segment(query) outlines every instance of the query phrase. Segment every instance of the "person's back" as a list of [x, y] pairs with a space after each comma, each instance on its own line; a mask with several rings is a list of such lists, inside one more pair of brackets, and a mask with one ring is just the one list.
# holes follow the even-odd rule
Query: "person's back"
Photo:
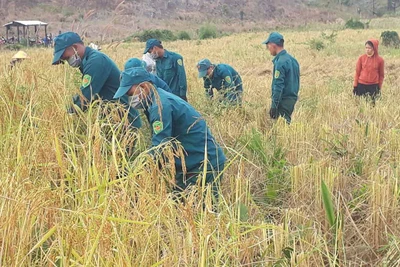
[[242, 79], [241, 78], [237, 71], [231, 66], [230, 65], [221, 63], [222, 64], [218, 64], [216, 67], [217, 72], [221, 78], [226, 79], [227, 76], [225, 74], [227, 70], [230, 75], [231, 75], [232, 83], [235, 85], [232, 87], [235, 91], [239, 92], [243, 91]]
[[[152, 145], [156, 146], [163, 142], [174, 138], [179, 141], [186, 151], [185, 156], [186, 167], [188, 172], [197, 172], [201, 171], [201, 166], [205, 159], [205, 146], [207, 146], [207, 150], [208, 170], [215, 168], [215, 169], [224, 164], [226, 159], [221, 148], [217, 145], [215, 140], [208, 128], [204, 120], [198, 112], [189, 104], [177, 96], [160, 89], [157, 89], [161, 105], [161, 116], [163, 123], [163, 127], [162, 131], [153, 133]], [[150, 117], [150, 124], [153, 125], [160, 119], [157, 115], [159, 111], [159, 106], [156, 100], [149, 109]], [[177, 172], [182, 172], [182, 162], [178, 159], [176, 163], [176, 168]]]
[[[80, 69], [83, 75], [91, 71], [92, 68], [97, 68], [101, 65], [104, 70], [102, 80], [103, 80], [103, 84], [100, 89], [98, 94], [102, 100], [113, 100], [113, 97], [119, 87], [119, 81], [120, 71], [116, 65], [108, 56], [103, 53], [89, 47], [87, 47], [86, 50], [85, 55], [82, 61], [82, 65]], [[90, 81], [97, 77], [88, 76]]]
[[[281, 66], [285, 71], [284, 76], [285, 74], [285, 84], [284, 89], [282, 93], [282, 99], [286, 98], [297, 99], [300, 85], [300, 73], [299, 64], [297, 60], [284, 50], [283, 53], [277, 56], [276, 61], [274, 61], [275, 65], [278, 66], [277, 69]], [[275, 76], [278, 76], [276, 70], [275, 72]]]
[[168, 92], [172, 92], [167, 83], [156, 75], [148, 71], [148, 70], [147, 66], [147, 62], [143, 60], [141, 60], [137, 58], [129, 58], [124, 65], [124, 70], [128, 70], [126, 69], [141, 67], [145, 69], [149, 72], [152, 82], [157, 88], [160, 88]]
[[[105, 54], [87, 46], [85, 52], [80, 69], [83, 76], [82, 87], [82, 91], [86, 99], [82, 105], [80, 97], [75, 97], [73, 103], [85, 110], [85, 106], [93, 100], [99, 97], [106, 102], [108, 101], [115, 102], [113, 98], [120, 85], [120, 71], [115, 63]], [[129, 110], [129, 120], [135, 127], [139, 128], [141, 124], [138, 112], [134, 109], [129, 107], [128, 96], [122, 96], [120, 99], [125, 108]]]
[[236, 70], [231, 66], [227, 64], [219, 63], [221, 64], [212, 64], [209, 59], [203, 59], [198, 62], [197, 67], [199, 73], [198, 77], [203, 78], [204, 86], [206, 93], [207, 97], [214, 98], [213, 88], [220, 92], [219, 93], [223, 95], [223, 98], [220, 98], [220, 102], [228, 104], [239, 104], [241, 103], [243, 88], [242, 80], [240, 76]]
[[177, 53], [165, 50], [165, 56], [161, 58], [156, 59], [156, 64], [157, 76], [158, 76], [167, 83], [173, 94], [186, 98], [186, 88], [187, 87], [186, 80], [186, 76], [185, 72], [183, 68], [183, 58]]
[[150, 74], [150, 75], [152, 79], [153, 84], [158, 88], [160, 88], [167, 92], [172, 93], [172, 91], [169, 87], [167, 83], [160, 78], [158, 76], [151, 73]]

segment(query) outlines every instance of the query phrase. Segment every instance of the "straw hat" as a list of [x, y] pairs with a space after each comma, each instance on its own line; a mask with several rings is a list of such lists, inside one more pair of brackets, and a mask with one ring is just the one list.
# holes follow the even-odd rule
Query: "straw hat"
[[25, 59], [29, 58], [26, 52], [22, 51], [18, 51], [12, 58], [13, 59]]

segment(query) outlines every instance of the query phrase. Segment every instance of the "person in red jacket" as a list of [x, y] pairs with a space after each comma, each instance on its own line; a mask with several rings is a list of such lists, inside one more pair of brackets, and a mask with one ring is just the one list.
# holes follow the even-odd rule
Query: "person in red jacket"
[[354, 89], [353, 94], [359, 96], [369, 96], [375, 101], [376, 98], [380, 93], [384, 79], [384, 62], [383, 58], [379, 56], [378, 50], [379, 44], [379, 40], [371, 39], [365, 43], [366, 54], [359, 57], [356, 68], [356, 72], [354, 80]]

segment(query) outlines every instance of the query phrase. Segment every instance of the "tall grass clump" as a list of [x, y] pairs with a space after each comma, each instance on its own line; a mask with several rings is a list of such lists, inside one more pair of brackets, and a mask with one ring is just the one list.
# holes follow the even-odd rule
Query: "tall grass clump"
[[191, 38], [190, 34], [186, 31], [180, 31], [179, 33], [178, 31], [177, 38], [179, 40], [191, 40]]
[[218, 32], [216, 26], [212, 24], [203, 24], [205, 25], [201, 26], [198, 32], [198, 35], [200, 40], [207, 39], [217, 38], [218, 34]]
[[348, 20], [345, 25], [345, 28], [350, 29], [363, 29], [365, 28], [365, 24], [362, 22], [358, 20], [356, 20], [352, 18], [353, 19]]
[[382, 44], [385, 46], [399, 48], [400, 44], [400, 39], [398, 33], [395, 31], [385, 31], [381, 33]]
[[141, 32], [137, 33], [135, 33], [132, 37], [136, 39], [141, 42], [145, 42], [149, 39], [153, 39], [151, 38], [157, 39], [163, 41], [173, 41], [177, 40], [177, 37], [172, 31], [164, 29], [162, 30], [156, 29], [152, 29], [150, 30], [145, 30]]

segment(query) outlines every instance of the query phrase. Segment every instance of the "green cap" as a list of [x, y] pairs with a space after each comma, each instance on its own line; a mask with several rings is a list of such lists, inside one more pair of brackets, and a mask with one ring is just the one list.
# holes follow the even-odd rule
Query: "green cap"
[[131, 58], [125, 63], [124, 67], [124, 71], [125, 70], [136, 67], [140, 67], [145, 68], [147, 67], [147, 63], [144, 61], [137, 58]]
[[161, 41], [160, 41], [156, 39], [148, 39], [146, 43], [146, 46], [143, 54], [144, 54], [148, 53], [150, 49], [151, 49], [155, 46], [157, 46], [161, 45]]
[[82, 40], [78, 34], [74, 32], [65, 32], [65, 33], [58, 35], [54, 40], [54, 55], [52, 64], [54, 65], [59, 64], [62, 56], [66, 49], [74, 44], [83, 42], [82, 41]]
[[269, 36], [267, 40], [262, 43], [263, 44], [273, 43], [278, 45], [282, 45], [284, 43], [284, 39], [282, 35], [280, 33], [276, 32], [272, 32]]
[[207, 71], [212, 64], [210, 60], [208, 59], [203, 59], [198, 62], [197, 66], [199, 73], [198, 77], [201, 78], [205, 77], [207, 75]]
[[126, 94], [130, 89], [133, 85], [137, 85], [144, 82], [150, 82], [151, 78], [149, 72], [142, 67], [134, 67], [126, 70], [121, 73], [121, 77], [120, 86], [114, 96], [114, 99], [119, 98]]

